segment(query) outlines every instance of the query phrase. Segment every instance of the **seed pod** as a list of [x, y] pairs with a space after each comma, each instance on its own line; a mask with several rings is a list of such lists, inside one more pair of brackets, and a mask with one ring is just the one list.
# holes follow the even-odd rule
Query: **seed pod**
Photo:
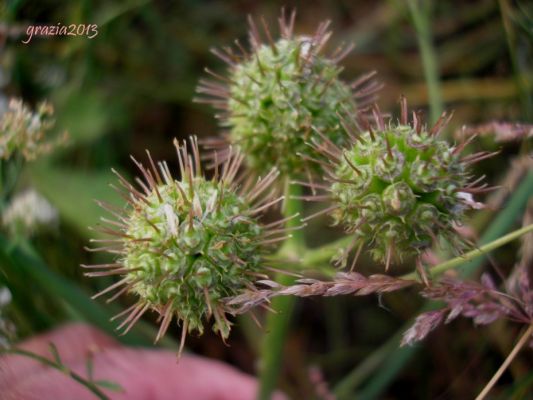
[[[493, 189], [484, 185], [478, 186], [481, 179], [470, 182], [467, 170], [470, 163], [489, 157], [494, 153], [480, 153], [462, 158], [460, 154], [466, 144], [454, 146], [439, 138], [439, 134], [451, 117], [444, 113], [432, 129], [424, 128], [417, 115], [413, 113], [413, 121], [409, 124], [406, 99], [401, 98], [401, 120], [397, 123], [385, 124], [384, 118], [375, 105], [373, 111], [376, 126], [372, 127], [367, 121], [344, 121], [351, 144], [343, 150], [328, 141], [314, 143], [312, 147], [330, 157], [333, 165], [325, 168], [330, 183], [329, 192], [333, 206], [330, 212], [336, 225], [341, 225], [354, 236], [354, 241], [348, 250], [366, 245], [377, 262], [383, 262], [388, 267], [392, 261], [408, 257], [417, 256], [441, 238], [447, 239], [455, 250], [462, 251], [466, 244], [454, 230], [454, 224], [462, 224], [464, 217], [464, 211], [469, 208], [478, 208], [481, 204], [473, 202], [471, 194]], [[347, 254], [345, 250], [338, 261], [345, 265]], [[361, 129], [361, 124], [366, 125], [366, 129]]]
[[201, 170], [196, 139], [191, 138], [192, 154], [187, 151], [186, 144], [181, 145], [175, 141], [181, 174], [180, 180], [173, 178], [166, 163], [158, 163], [158, 170], [149, 155], [150, 169], [134, 160], [145, 180], [136, 179], [139, 187], [135, 187], [119, 174], [115, 172], [125, 193], [121, 192], [129, 204], [123, 212], [100, 202], [116, 219], [101, 219], [106, 225], [98, 230], [115, 238], [92, 241], [103, 242], [103, 246], [89, 251], [106, 251], [118, 255], [114, 263], [82, 267], [92, 269], [85, 276], [94, 277], [116, 275], [122, 277], [119, 281], [94, 296], [98, 297], [114, 290], [119, 290], [107, 301], [112, 301], [123, 293], [131, 293], [139, 300], [132, 306], [112, 319], [126, 315], [119, 327], [127, 333], [148, 309], [159, 313], [161, 324], [156, 341], [164, 335], [172, 319], [176, 318], [182, 325], [182, 338], [181, 351], [186, 333], [194, 331], [203, 332], [205, 322], [214, 316], [213, 329], [224, 339], [228, 337], [231, 325], [225, 314], [231, 311], [226, 302], [246, 289], [253, 289], [256, 277], [264, 277], [263, 255], [269, 245], [284, 238], [285, 232], [280, 227], [283, 221], [262, 226], [257, 218], [267, 209], [283, 199], [265, 195], [278, 175], [274, 169], [253, 185], [247, 184], [248, 189], [239, 189], [234, 180], [243, 158], [234, 152], [229, 155], [220, 174], [218, 167], [212, 179], [206, 179]]
[[351, 51], [352, 46], [338, 48], [330, 55], [324, 54], [324, 47], [331, 34], [328, 30], [329, 22], [321, 23], [313, 36], [294, 36], [293, 31], [295, 14], [293, 12], [288, 22], [283, 14], [279, 20], [281, 36], [276, 42], [265, 22], [261, 19], [267, 43], [261, 43], [259, 30], [250, 17], [250, 34], [251, 48], [248, 52], [237, 42], [237, 53], [226, 47], [223, 51], [214, 50], [215, 54], [229, 65], [229, 74], [227, 78], [210, 72], [217, 80], [201, 80], [197, 92], [208, 97], [195, 100], [210, 104], [223, 111], [220, 117], [223, 126], [230, 131], [223, 140], [214, 138], [208, 141], [207, 145], [215, 148], [224, 147], [229, 143], [237, 147], [244, 153], [247, 166], [258, 174], [263, 174], [275, 165], [283, 176], [297, 177], [303, 175], [309, 176], [320, 171], [320, 166], [311, 160], [323, 157], [305, 143], [323, 134], [336, 145], [342, 145], [346, 140], [338, 113], [342, 110], [351, 113], [355, 112], [357, 107], [371, 102], [380, 86], [372, 80], [374, 73], [369, 73], [350, 84], [344, 82], [339, 78], [342, 68], [337, 64]]

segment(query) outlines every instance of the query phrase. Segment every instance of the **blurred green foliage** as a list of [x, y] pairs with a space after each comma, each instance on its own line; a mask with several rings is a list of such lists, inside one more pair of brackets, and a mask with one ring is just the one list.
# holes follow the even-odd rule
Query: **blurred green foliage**
[[[20, 339], [52, 327], [68, 319], [83, 319], [111, 332], [107, 317], [121, 308], [89, 300], [88, 294], [104, 283], [85, 280], [77, 268], [80, 262], [97, 262], [105, 259], [82, 250], [91, 234], [86, 227], [97, 224], [102, 212], [93, 200], [98, 199], [121, 206], [122, 200], [108, 185], [113, 181], [111, 166], [135, 175], [129, 155], [144, 159], [144, 148], [149, 148], [156, 159], [166, 159], [175, 167], [175, 153], [170, 145], [172, 137], [211, 136], [219, 131], [211, 109], [192, 103], [195, 87], [205, 67], [221, 72], [225, 66], [208, 52], [210, 48], [233, 44], [234, 38], [246, 43], [246, 14], [263, 15], [274, 26], [281, 6], [298, 8], [296, 31], [304, 34], [313, 31], [318, 21], [332, 19], [332, 47], [343, 42], [354, 42], [358, 47], [345, 61], [343, 75], [347, 80], [374, 69], [385, 86], [380, 99], [381, 109], [396, 111], [399, 94], [405, 94], [413, 107], [428, 111], [428, 93], [416, 35], [406, 2], [390, 0], [361, 2], [316, 0], [311, 2], [177, 1], [122, 0], [117, 2], [80, 0], [58, 1], [8, 0], [0, 3], [0, 106], [10, 97], [20, 97], [32, 105], [46, 98], [55, 106], [56, 132], [68, 130], [71, 137], [68, 146], [24, 167], [13, 192], [31, 186], [37, 188], [59, 211], [62, 217], [58, 231], [29, 239], [0, 237], [0, 283], [10, 288], [13, 299], [7, 314], [16, 324]], [[435, 49], [437, 83], [445, 108], [456, 110], [448, 135], [461, 125], [498, 120], [532, 122], [533, 71], [532, 66], [533, 7], [525, 1], [491, 0], [459, 1], [432, 1], [429, 10], [431, 42]], [[333, 386], [384, 342], [419, 308], [416, 293], [408, 291], [387, 296], [381, 309], [374, 298], [305, 301], [298, 304], [286, 351], [282, 387], [297, 398], [315, 397], [306, 366], [317, 363]], [[388, 391], [388, 398], [441, 398], [470, 398], [492, 374], [514, 337], [511, 331], [489, 331], [483, 336], [466, 322], [459, 321], [451, 328], [438, 330], [425, 344], [426, 350], [403, 368]], [[209, 333], [190, 342], [196, 352], [229, 361], [253, 374], [256, 355], [252, 342], [262, 332], [243, 321], [227, 348]], [[498, 159], [480, 164], [476, 173], [489, 175], [489, 183], [496, 184], [511, 167], [511, 160], [528, 152], [530, 143], [524, 141], [498, 145], [490, 137], [474, 142], [473, 149], [503, 148]], [[92, 39], [82, 36], [35, 37], [24, 45], [28, 24], [98, 24], [98, 35]], [[503, 380], [509, 392], [522, 393], [532, 381], [524, 362], [510, 370], [515, 381]], [[320, 246], [326, 238], [340, 235], [323, 220], [311, 223], [307, 241]], [[146, 345], [153, 336], [153, 326], [147, 321], [123, 339], [130, 343]], [[495, 262], [508, 272], [515, 260], [516, 245], [495, 253]], [[473, 221], [479, 233], [498, 215], [497, 210], [485, 212]], [[366, 259], [365, 267], [371, 272], [374, 265]]]

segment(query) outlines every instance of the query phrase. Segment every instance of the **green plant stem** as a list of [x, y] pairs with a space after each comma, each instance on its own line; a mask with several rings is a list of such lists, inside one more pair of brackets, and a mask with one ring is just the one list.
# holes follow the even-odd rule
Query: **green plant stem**
[[[338, 398], [349, 398], [357, 386], [363, 380], [359, 378], [364, 371], [366, 377], [371, 377], [362, 391], [358, 393], [358, 400], [368, 400], [379, 398], [380, 395], [421, 347], [399, 347], [400, 333], [412, 325], [412, 320], [401, 327], [400, 332], [391, 337], [382, 347], [389, 348], [391, 352], [379, 352], [374, 361], [382, 361], [371, 363], [375, 368], [372, 372], [364, 361], [346, 376], [347, 378], [338, 383], [334, 391], [341, 387], [343, 396]], [[499, 213], [492, 223], [486, 230], [480, 241], [483, 245], [499, 239], [516, 221], [523, 212], [529, 199], [533, 194], [533, 171], [530, 171], [523, 179], [504, 209]], [[484, 259], [479, 257], [463, 264], [459, 274], [463, 277], [467, 277], [473, 274], [482, 264]], [[432, 303], [427, 302], [420, 312], [426, 311], [432, 307]], [[360, 366], [366, 368], [363, 372]]]
[[381, 364], [388, 354], [396, 348], [398, 343], [401, 339], [401, 332], [397, 332], [394, 338], [390, 339], [379, 347], [378, 349], [372, 352], [369, 356], [347, 375], [335, 386], [334, 391], [336, 398], [341, 399], [348, 398], [354, 387], [356, 387], [363, 383]]
[[[283, 213], [284, 217], [289, 217], [296, 216], [290, 219], [286, 222], [286, 228], [291, 229], [299, 227], [301, 224], [301, 220], [303, 209], [302, 202], [297, 197], [302, 195], [302, 190], [299, 185], [288, 182], [285, 185], [285, 200]], [[303, 229], [298, 229], [290, 232], [292, 236], [286, 240], [279, 252], [290, 257], [299, 257], [301, 256], [300, 252], [306, 249], [304, 234]]]
[[[260, 380], [259, 399], [264, 400], [270, 399], [273, 392], [276, 388], [281, 369], [284, 346], [296, 298], [292, 296], [282, 296], [272, 300], [271, 306], [277, 312], [268, 314], [266, 324], [266, 331], [261, 348], [261, 355], [259, 376]], [[287, 259], [296, 262], [305, 251], [305, 242], [302, 230], [291, 231], [292, 236], [287, 239], [279, 252], [279, 259]], [[294, 197], [301, 195], [301, 189], [298, 185], [286, 183], [284, 210], [283, 214], [286, 217], [302, 213], [302, 202]], [[275, 280], [283, 285], [291, 285], [293, 277], [279, 273]], [[294, 228], [301, 224], [297, 217], [287, 221], [286, 228]]]
[[[447, 271], [458, 267], [478, 257], [485, 255], [491, 251], [504, 245], [532, 231], [533, 231], [533, 224], [531, 224], [526, 226], [490, 242], [478, 248], [454, 258], [439, 264], [429, 270], [430, 277], [435, 277]], [[401, 279], [413, 279], [420, 280], [416, 272], [412, 272], [402, 276]]]
[[339, 248], [344, 248], [350, 244], [353, 240], [353, 237], [349, 236], [345, 236], [345, 237], [315, 249], [311, 249], [306, 251], [306, 252], [300, 261], [300, 265], [304, 268], [314, 266], [321, 263], [325, 262], [329, 262], [332, 257], [337, 253]]
[[[491, 241], [471, 251], [439, 264], [431, 268], [429, 272], [431, 276], [435, 277], [450, 269], [456, 268], [472, 260], [506, 244], [527, 233], [533, 230], [533, 225], [528, 225]], [[315, 249], [307, 250], [305, 255], [300, 260], [299, 265], [303, 268], [311, 267], [321, 263], [329, 261], [332, 256], [336, 254], [339, 248], [343, 248], [351, 242], [352, 237], [343, 237], [343, 238]], [[518, 199], [522, 200], [529, 194], [525, 193], [530, 189], [522, 185], [518, 192]], [[419, 280], [417, 273], [412, 272], [401, 276], [402, 279], [414, 279]], [[494, 237], [499, 235], [492, 233], [495, 229], [494, 224], [487, 230], [487, 237]], [[533, 183], [530, 172], [525, 181]], [[465, 269], [472, 268], [469, 263]], [[280, 260], [278, 255], [273, 260]]]
[[[450, 269], [459, 267], [468, 262], [508, 243], [533, 230], [533, 225], [528, 225], [490, 242], [471, 251], [436, 265], [429, 270], [430, 276], [435, 277]], [[332, 243], [313, 250], [308, 250], [306, 255], [301, 259], [300, 264], [303, 267], [310, 267], [327, 261], [336, 253], [339, 248], [343, 248], [350, 243], [351, 237], [346, 237]], [[421, 280], [416, 272], [412, 272], [399, 277], [403, 279]]]
[[[459, 267], [475, 258], [482, 256], [518, 238], [527, 233], [533, 231], [533, 224], [521, 228], [466, 253], [436, 265], [429, 270], [429, 273], [433, 278], [451, 269]], [[306, 256], [301, 259], [300, 265], [303, 267], [309, 267], [327, 261], [336, 253], [339, 248], [345, 247], [349, 243], [351, 238], [347, 237], [334, 242], [314, 250], [308, 251]], [[399, 278], [411, 280], [421, 280], [416, 272], [411, 272]]]
[[439, 80], [439, 74], [436, 53], [432, 43], [430, 14], [431, 0], [426, 0], [422, 2], [418, 0], [407, 0], [407, 3], [412, 21], [417, 35], [417, 39], [422, 61], [429, 99], [430, 113], [430, 122], [435, 123], [443, 111], [443, 103], [441, 90]]
[[45, 357], [39, 355], [25, 350], [13, 348], [11, 349], [1, 349], [0, 354], [12, 354], [24, 356], [31, 358], [45, 365], [55, 369], [63, 373], [79, 383], [84, 386], [100, 399], [103, 400], [108, 400], [109, 398], [98, 388], [96, 384], [87, 380], [70, 369], [63, 365], [58, 364], [50, 360]]
[[349, 236], [344, 237], [335, 241], [313, 249], [307, 249], [301, 252], [301, 258], [290, 261], [286, 257], [282, 252], [280, 252], [266, 258], [275, 263], [284, 262], [284, 265], [290, 265], [291, 268], [295, 270], [297, 269], [302, 270], [309, 268], [315, 272], [319, 272], [325, 276], [332, 277], [336, 274], [337, 270], [328, 263], [334, 255], [342, 248], [346, 248], [351, 242], [353, 238]]
[[533, 101], [533, 97], [528, 89], [530, 80], [527, 75], [527, 66], [521, 66], [517, 56], [516, 33], [513, 27], [511, 2], [507, 0], [498, 0], [503, 25], [510, 58], [514, 74], [515, 85], [518, 91], [524, 116], [529, 122], [533, 117], [533, 109], [532, 105]]

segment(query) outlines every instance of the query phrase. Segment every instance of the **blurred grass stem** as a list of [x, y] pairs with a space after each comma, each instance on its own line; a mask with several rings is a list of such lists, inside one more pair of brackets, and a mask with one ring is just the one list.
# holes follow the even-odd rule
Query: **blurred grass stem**
[[430, 123], [435, 123], [443, 111], [443, 102], [439, 79], [438, 63], [436, 53], [432, 43], [431, 26], [431, 14], [432, 0], [407, 0], [407, 3], [411, 19], [417, 35], [417, 39], [422, 61], [429, 99], [430, 113]]
[[[283, 352], [287, 334], [296, 298], [292, 296], [280, 296], [272, 300], [271, 306], [277, 313], [268, 313], [266, 324], [266, 331], [261, 348], [261, 355], [259, 376], [260, 380], [259, 399], [264, 400], [270, 399], [273, 392], [276, 389], [282, 366]], [[303, 230], [295, 230], [280, 249], [277, 259], [288, 259], [295, 262], [306, 252]], [[295, 197], [301, 196], [301, 187], [295, 184], [285, 182], [285, 200], [283, 213], [285, 217], [289, 217], [302, 214], [302, 202]], [[290, 276], [279, 273], [274, 280], [283, 285], [290, 285], [294, 279]], [[300, 217], [290, 218], [286, 223], [286, 228], [293, 228], [300, 225]]]

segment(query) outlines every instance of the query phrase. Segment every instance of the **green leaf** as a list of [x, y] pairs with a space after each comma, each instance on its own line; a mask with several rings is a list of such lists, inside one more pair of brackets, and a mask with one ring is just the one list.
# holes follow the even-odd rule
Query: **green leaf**
[[[83, 289], [70, 280], [56, 273], [45, 264], [29, 243], [14, 245], [0, 234], [0, 265], [7, 268], [11, 271], [21, 271], [33, 282], [51, 299], [60, 299], [79, 313], [86, 321], [112, 335], [116, 334], [114, 326], [108, 319], [118, 310], [110, 306], [104, 307], [97, 302], [90, 299]], [[144, 323], [139, 323], [135, 330], [124, 336], [118, 337], [124, 344], [143, 345], [149, 345], [156, 333], [154, 328]], [[144, 334], [139, 334], [139, 329], [143, 330]]]
[[109, 104], [104, 95], [96, 89], [88, 90], [81, 90], [78, 86], [70, 85], [72, 86], [61, 89], [53, 99], [53, 103], [55, 108], [56, 128], [60, 131], [68, 131], [71, 139], [75, 144], [86, 143], [94, 140], [109, 132], [111, 124], [115, 124], [119, 121], [116, 117], [122, 115], [117, 108], [117, 104]]
[[30, 174], [32, 182], [36, 187], [59, 211], [62, 217], [78, 229], [83, 236], [88, 237], [98, 236], [87, 228], [95, 225], [106, 212], [96, 204], [95, 200], [100, 200], [117, 205], [125, 203], [113, 189], [109, 187], [109, 183], [116, 181], [115, 176], [109, 171], [88, 172], [79, 170], [60, 169], [55, 167], [40, 164], [31, 167]]
[[87, 377], [90, 382], [93, 382], [94, 378], [94, 374], [93, 376], [94, 370], [93, 355], [90, 351], [86, 360], [86, 365], [85, 363], [86, 369]]
[[144, 6], [149, 3], [149, 0], [132, 0], [124, 2], [116, 3], [109, 3], [104, 5], [97, 10], [94, 20], [100, 28], [112, 22], [128, 13], [130, 13], [136, 9]]
[[105, 380], [97, 380], [99, 381], [94, 381], [94, 384], [100, 387], [108, 389], [117, 392], [122, 392], [125, 390], [119, 384], [111, 381]]
[[55, 344], [51, 342], [49, 344], [49, 348], [52, 355], [56, 364], [60, 366], [62, 363], [59, 353]]

